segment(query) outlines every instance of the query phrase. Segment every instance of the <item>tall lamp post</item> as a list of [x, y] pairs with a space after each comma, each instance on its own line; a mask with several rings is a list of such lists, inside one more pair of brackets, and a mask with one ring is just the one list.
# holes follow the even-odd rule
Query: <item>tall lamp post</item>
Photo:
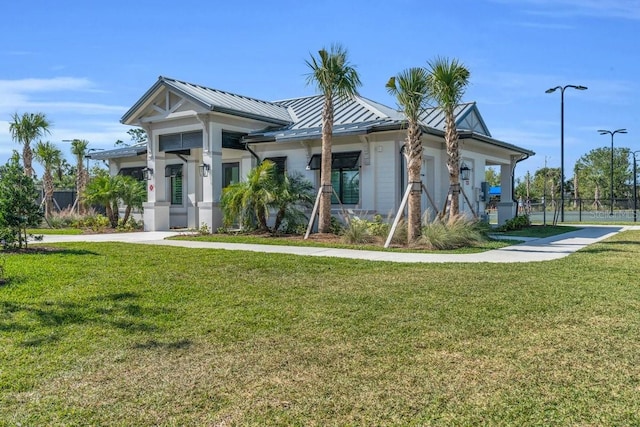
[[633, 168], [633, 198], [634, 214], [633, 219], [634, 217], [634, 223], [637, 222], [637, 156], [636, 158], [637, 153], [640, 153], [640, 151], [633, 151], [632, 154], [634, 159]]
[[567, 88], [573, 88], [577, 90], [585, 90], [588, 88], [586, 86], [578, 85], [567, 85], [563, 86], [557, 86], [549, 89], [544, 92], [547, 93], [552, 93], [559, 89], [561, 90], [561, 180], [560, 184], [561, 202], [561, 216], [560, 221], [564, 223], [564, 201], [565, 197], [564, 192], [564, 183], [565, 179], [564, 170], [564, 93]]
[[614, 135], [617, 133], [624, 134], [628, 133], [626, 129], [618, 129], [614, 131], [606, 130], [597, 130], [602, 135], [609, 134], [611, 137], [611, 149], [610, 182], [610, 216], [613, 216], [614, 194], [613, 195], [614, 188], [613, 184], [614, 178]]

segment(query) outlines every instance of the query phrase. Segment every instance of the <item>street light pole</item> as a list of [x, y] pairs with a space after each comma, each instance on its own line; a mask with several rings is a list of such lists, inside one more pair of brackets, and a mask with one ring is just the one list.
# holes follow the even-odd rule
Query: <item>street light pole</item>
[[634, 217], [634, 223], [637, 222], [637, 159], [636, 154], [640, 152], [640, 151], [633, 151], [632, 154], [634, 159], [633, 168], [633, 198], [634, 214], [633, 219]]
[[614, 135], [617, 133], [624, 134], [628, 133], [626, 129], [618, 129], [614, 131], [606, 130], [601, 130], [597, 131], [602, 135], [609, 134], [611, 137], [611, 149], [610, 182], [610, 216], [613, 216], [614, 194], [613, 195], [614, 188], [613, 184], [614, 178]]
[[544, 92], [547, 93], [552, 93], [559, 89], [561, 90], [561, 181], [560, 185], [561, 199], [561, 216], [560, 221], [564, 223], [564, 201], [565, 197], [564, 192], [564, 183], [565, 179], [564, 170], [564, 93], [567, 88], [573, 88], [577, 90], [585, 90], [588, 88], [586, 86], [578, 85], [567, 85], [563, 86], [557, 86], [549, 89]]

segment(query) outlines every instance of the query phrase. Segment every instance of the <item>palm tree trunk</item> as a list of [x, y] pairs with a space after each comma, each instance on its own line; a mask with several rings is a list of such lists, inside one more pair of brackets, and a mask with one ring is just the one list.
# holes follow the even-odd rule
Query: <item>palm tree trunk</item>
[[[409, 121], [407, 131], [408, 151], [407, 156], [408, 184], [410, 187], [415, 183], [421, 182], [422, 150], [421, 132], [417, 122]], [[416, 188], [413, 187], [409, 195], [408, 204], [408, 244], [414, 243], [421, 236], [421, 187]]]
[[445, 111], [446, 119], [446, 136], [445, 134], [447, 157], [447, 166], [449, 173], [451, 193], [450, 218], [459, 214], [459, 205], [460, 183], [459, 178], [460, 162], [458, 137], [453, 109]]
[[82, 216], [85, 212], [84, 199], [84, 193], [86, 186], [86, 172], [80, 161], [78, 164], [78, 168], [76, 180], [77, 204], [78, 213]]
[[321, 170], [320, 185], [323, 190], [320, 201], [319, 212], [319, 233], [327, 233], [330, 231], [331, 217], [331, 200], [332, 190], [331, 175], [332, 153], [333, 109], [333, 101], [331, 95], [325, 95], [325, 103], [323, 111], [322, 124], [322, 141]]
[[32, 166], [33, 153], [31, 148], [29, 142], [24, 142], [23, 149], [23, 159], [25, 175], [29, 177], [33, 177], [34, 172]]

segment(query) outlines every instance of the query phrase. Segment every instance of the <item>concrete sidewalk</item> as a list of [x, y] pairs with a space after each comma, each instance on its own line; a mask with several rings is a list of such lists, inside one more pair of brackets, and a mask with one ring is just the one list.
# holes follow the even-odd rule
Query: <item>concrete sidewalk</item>
[[302, 256], [334, 257], [375, 261], [418, 263], [438, 263], [453, 262], [476, 263], [484, 262], [493, 263], [533, 262], [546, 261], [562, 258], [591, 244], [607, 238], [625, 229], [640, 229], [640, 226], [625, 227], [621, 226], [586, 226], [579, 230], [550, 237], [530, 240], [520, 244], [480, 253], [466, 254], [415, 253], [401, 252], [355, 250], [334, 248], [286, 246], [176, 240], [164, 240], [168, 237], [180, 235], [180, 232], [144, 232], [85, 235], [45, 235], [42, 243], [75, 242], [118, 242], [196, 248], [201, 248], [287, 254]]

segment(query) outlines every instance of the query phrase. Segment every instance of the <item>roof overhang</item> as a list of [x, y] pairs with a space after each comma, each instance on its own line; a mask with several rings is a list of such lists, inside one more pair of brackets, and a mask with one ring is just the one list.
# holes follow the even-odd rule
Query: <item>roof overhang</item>
[[142, 145], [137, 145], [115, 149], [109, 150], [99, 151], [95, 151], [85, 155], [85, 159], [86, 158], [93, 160], [107, 160], [117, 158], [136, 157], [147, 152], [146, 144]]

